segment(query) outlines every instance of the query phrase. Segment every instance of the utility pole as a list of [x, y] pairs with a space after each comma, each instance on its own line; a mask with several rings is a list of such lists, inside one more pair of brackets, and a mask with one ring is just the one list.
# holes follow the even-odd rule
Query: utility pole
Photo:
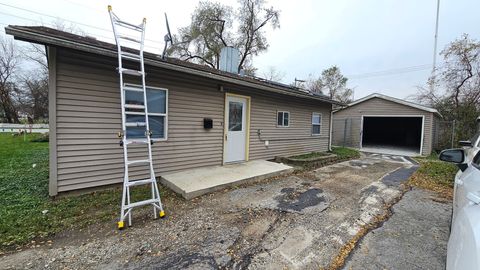
[[294, 87], [297, 87], [297, 82], [304, 83], [305, 81], [306, 80], [297, 79], [295, 76], [294, 83]]
[[437, 0], [436, 18], [435, 31], [434, 42], [433, 59], [432, 74], [431, 72], [432, 82], [431, 87], [432, 91], [434, 90], [436, 71], [436, 66], [437, 48], [438, 36], [439, 16], [440, 0]]

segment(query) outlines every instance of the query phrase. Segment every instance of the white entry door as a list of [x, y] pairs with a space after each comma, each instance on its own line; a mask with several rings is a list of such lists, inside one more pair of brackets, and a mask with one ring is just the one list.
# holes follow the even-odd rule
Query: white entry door
[[237, 162], [246, 161], [247, 126], [247, 109], [248, 103], [246, 98], [235, 96], [231, 96], [227, 95], [226, 110], [226, 124], [225, 131], [226, 129], [225, 140], [225, 163]]

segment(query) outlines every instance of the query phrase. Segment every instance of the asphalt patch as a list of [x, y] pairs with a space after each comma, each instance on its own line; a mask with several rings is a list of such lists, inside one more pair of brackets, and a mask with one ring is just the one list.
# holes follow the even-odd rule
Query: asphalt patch
[[[150, 267], [147, 267], [147, 269], [182, 269], [218, 269], [219, 267], [216, 262], [213, 256], [204, 256], [197, 253], [186, 253], [180, 252], [173, 256], [165, 258], [158, 259], [157, 261], [153, 260], [149, 262]], [[125, 268], [138, 270], [142, 269], [146, 269], [144, 266], [139, 267], [127, 267]]]
[[327, 201], [323, 195], [323, 190], [318, 188], [309, 189], [303, 192], [298, 192], [293, 188], [283, 188], [281, 191], [282, 195], [275, 197], [278, 203], [277, 208], [283, 211], [292, 211], [301, 212], [304, 208], [315, 206]]
[[412, 174], [418, 169], [418, 166], [412, 166], [414, 167], [406, 168], [400, 168], [390, 173], [381, 179], [381, 182], [390, 187], [393, 186], [398, 186], [402, 183], [409, 179]]

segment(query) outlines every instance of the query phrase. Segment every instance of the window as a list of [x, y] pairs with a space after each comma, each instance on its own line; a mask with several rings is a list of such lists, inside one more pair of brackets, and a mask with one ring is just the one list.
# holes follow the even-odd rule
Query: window
[[321, 131], [322, 119], [322, 115], [319, 113], [312, 113], [312, 135], [320, 135]]
[[242, 118], [243, 110], [243, 103], [241, 102], [230, 101], [229, 104], [229, 123], [228, 130], [231, 131], [242, 131], [242, 124], [243, 116]]
[[[149, 87], [147, 85], [146, 90], [148, 115], [149, 123], [149, 127], [152, 134], [151, 138], [154, 140], [165, 140], [167, 137], [167, 122], [168, 100], [168, 89]], [[137, 126], [127, 126], [126, 135], [128, 139], [141, 138], [145, 138], [145, 118], [142, 107], [136, 109], [134, 106], [130, 106], [130, 108], [126, 108], [126, 123], [137, 123]], [[130, 105], [137, 105], [144, 106], [143, 93], [141, 86], [126, 84], [125, 87], [125, 104]]]
[[277, 126], [280, 127], [288, 127], [289, 125], [290, 113], [285, 111], [278, 111], [277, 114]]
[[480, 150], [473, 159], [473, 163], [472, 161], [473, 166], [474, 166], [478, 169], [480, 169]]

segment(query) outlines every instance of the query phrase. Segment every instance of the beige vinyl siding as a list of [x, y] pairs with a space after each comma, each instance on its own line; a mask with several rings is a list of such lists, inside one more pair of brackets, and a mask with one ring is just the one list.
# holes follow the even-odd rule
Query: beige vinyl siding
[[422, 155], [428, 155], [431, 153], [432, 145], [433, 113], [418, 109], [408, 106], [379, 98], [375, 97], [373, 98], [336, 112], [334, 113], [333, 144], [337, 144], [343, 140], [343, 136], [344, 122], [338, 120], [347, 119], [351, 119], [351, 124], [346, 128], [350, 128], [352, 139], [352, 147], [360, 147], [361, 125], [361, 119], [362, 115], [379, 115], [388, 116], [403, 115], [408, 116], [412, 115], [419, 116], [424, 116], [424, 125], [423, 144]]
[[[197, 167], [219, 165], [223, 163], [223, 131], [225, 91], [251, 96], [250, 159], [271, 159], [278, 155], [290, 155], [316, 151], [326, 151], [328, 147], [330, 104], [291, 97], [286, 98], [277, 94], [262, 95], [255, 89], [240, 88], [230, 85], [222, 93], [218, 82], [176, 72], [163, 70], [146, 66], [146, 81], [148, 86], [164, 88], [168, 89], [168, 140], [153, 144], [153, 162], [157, 177], [164, 173]], [[55, 96], [56, 104], [56, 128], [57, 184], [59, 192], [119, 183], [123, 180], [123, 149], [119, 145], [120, 140], [117, 135], [121, 128], [121, 112], [116, 59], [65, 49], [57, 48], [57, 86]], [[322, 134], [318, 136], [311, 136], [311, 112], [322, 112]], [[276, 113], [277, 109], [290, 111], [291, 122], [289, 128], [276, 128]], [[146, 146], [129, 147], [129, 159], [141, 159], [146, 157]], [[146, 177], [146, 166], [130, 167], [131, 176], [138, 179]], [[214, 126], [210, 131], [203, 128], [203, 118], [212, 118]], [[257, 129], [262, 129], [262, 138], [270, 140], [270, 144], [267, 148], [257, 135]], [[126, 82], [139, 84], [134, 79]]]
[[[231, 92], [243, 95], [251, 96], [250, 143], [249, 156], [251, 160], [256, 159], [272, 159], [278, 156], [283, 156], [294, 155], [316, 151], [327, 151], [328, 147], [330, 122], [330, 113], [331, 105], [326, 103], [315, 102], [305, 99], [294, 99], [272, 94], [266, 95], [237, 90]], [[322, 126], [320, 135], [312, 135], [312, 112], [322, 113]], [[281, 127], [277, 126], [277, 111], [288, 111], [290, 114], [289, 127]], [[269, 140], [269, 145], [265, 147], [265, 140]], [[258, 136], [258, 130], [261, 130], [261, 136]]]
[[[59, 49], [57, 71], [57, 118], [58, 192], [122, 182], [123, 176], [123, 152], [116, 134], [121, 129], [120, 96], [118, 86], [118, 75], [115, 69], [117, 65], [116, 60], [63, 49]], [[194, 78], [186, 78], [174, 73], [149, 69], [147, 66], [147, 86], [167, 88], [169, 92], [168, 129], [168, 141], [154, 143], [153, 150], [154, 167], [157, 175], [168, 172], [196, 167], [222, 164], [223, 131], [222, 126], [224, 97], [215, 84]], [[134, 146], [129, 153], [131, 159], [144, 157], [146, 146]], [[130, 169], [131, 175], [137, 178], [145, 177], [145, 166], [137, 166]], [[214, 127], [211, 131], [203, 129], [203, 117], [213, 118]], [[131, 83], [139, 83], [132, 79]]]

